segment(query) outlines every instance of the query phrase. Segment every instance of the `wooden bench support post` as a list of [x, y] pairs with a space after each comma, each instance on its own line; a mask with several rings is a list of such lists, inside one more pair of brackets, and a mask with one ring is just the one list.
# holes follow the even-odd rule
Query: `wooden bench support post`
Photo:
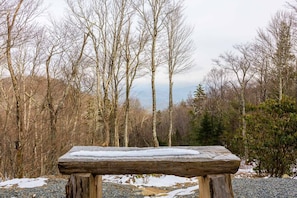
[[231, 175], [229, 174], [225, 174], [223, 175], [208, 175], [199, 177], [199, 197], [206, 198], [222, 198], [220, 197], [229, 198], [234, 198], [232, 187], [231, 179]]
[[102, 191], [103, 193], [102, 182], [102, 177], [101, 175], [97, 175], [95, 178], [96, 191], [96, 195], [97, 197], [95, 198], [103, 198]]
[[100, 198], [102, 197], [97, 197], [97, 189], [95, 180], [94, 176], [90, 173], [79, 173], [75, 174], [72, 174], [70, 177], [68, 182], [66, 186], [66, 197], [69, 198]]

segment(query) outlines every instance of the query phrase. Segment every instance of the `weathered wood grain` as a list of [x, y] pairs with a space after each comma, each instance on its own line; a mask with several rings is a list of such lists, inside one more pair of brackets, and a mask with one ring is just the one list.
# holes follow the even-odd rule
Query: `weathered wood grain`
[[83, 173], [85, 174], [79, 173], [81, 174], [72, 174], [70, 177], [68, 182], [66, 186], [66, 197], [69, 198], [91, 198], [89, 197], [95, 198], [97, 194], [97, 191], [94, 178], [92, 174], [88, 173]]
[[231, 178], [230, 174], [226, 174], [222, 175], [211, 175], [203, 176], [199, 177], [199, 197], [208, 198], [222, 198], [220, 197], [227, 198], [234, 198], [234, 196], [232, 186]]
[[142, 152], [148, 149], [154, 149], [157, 153], [161, 151], [159, 149], [169, 148], [168, 147], [148, 148], [140, 148], [130, 147], [126, 148], [108, 147], [101, 147], [85, 146], [81, 147], [74, 147], [66, 154], [59, 158], [58, 163], [59, 170], [63, 174], [84, 173], [91, 173], [95, 175], [116, 174], [162, 174], [182, 176], [189, 177], [222, 174], [234, 174], [239, 169], [240, 159], [234, 155], [228, 150], [221, 146], [191, 147], [169, 147], [174, 150], [175, 148], [189, 150], [199, 151], [199, 154], [191, 155], [177, 155], [171, 154], [160, 156], [145, 156], [141, 157], [141, 154], [137, 156], [131, 156], [127, 157], [123, 156], [113, 156], [111, 157], [107, 155], [98, 156], [86, 155], [82, 156], [72, 155], [72, 153], [79, 151], [93, 151], [91, 152], [102, 151], [106, 152], [113, 151], [133, 151]]
[[59, 169], [62, 174], [67, 174], [71, 175], [66, 188], [66, 193], [67, 197], [81, 197], [102, 198], [102, 180], [101, 175], [110, 174], [152, 174], [150, 173], [173, 175], [189, 177], [199, 176], [199, 185], [200, 197], [207, 198], [221, 198], [219, 197], [233, 198], [233, 194], [230, 174], [234, 173], [239, 169], [240, 159], [225, 148], [221, 146], [185, 147], [170, 147], [148, 148], [131, 148], [104, 147], [85, 146], [81, 147], [74, 147], [64, 155], [58, 159], [58, 163]]

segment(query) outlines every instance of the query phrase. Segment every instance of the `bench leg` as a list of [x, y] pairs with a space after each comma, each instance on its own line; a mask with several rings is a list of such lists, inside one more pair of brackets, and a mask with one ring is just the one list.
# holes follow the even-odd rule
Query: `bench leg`
[[78, 173], [76, 174], [72, 174], [70, 177], [68, 182], [66, 186], [66, 198], [102, 198], [102, 178], [100, 175], [95, 177], [90, 173]]
[[100, 175], [96, 175], [95, 180], [96, 190], [97, 194], [96, 192], [97, 196], [96, 194], [97, 197], [95, 198], [103, 198], [102, 191], [103, 193], [102, 182], [102, 176]]
[[208, 175], [201, 177], [199, 177], [199, 197], [204, 198], [223, 198], [221, 197], [228, 198], [234, 198], [232, 187], [231, 179], [231, 175], [230, 174], [227, 174], [223, 175]]

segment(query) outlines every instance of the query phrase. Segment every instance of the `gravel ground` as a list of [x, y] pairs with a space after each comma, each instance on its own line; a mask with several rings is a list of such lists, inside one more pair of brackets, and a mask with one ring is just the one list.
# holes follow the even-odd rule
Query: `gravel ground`
[[[256, 179], [244, 178], [238, 179], [234, 178], [233, 181], [233, 189], [235, 197], [242, 198], [297, 198], [297, 179], [280, 179], [276, 178], [260, 179]], [[53, 178], [47, 180], [47, 185], [42, 187], [30, 188], [25, 189], [17, 188], [9, 188], [11, 189], [0, 188], [0, 198], [28, 198], [32, 197], [41, 198], [65, 198], [65, 186], [67, 182], [65, 179], [51, 179]], [[144, 197], [139, 189], [133, 186], [127, 185], [123, 185], [111, 183], [103, 182], [103, 196], [107, 198], [142, 198]], [[198, 196], [198, 191], [194, 194], [183, 196], [179, 196], [179, 198], [193, 198]]]
[[242, 198], [297, 198], [297, 179], [286, 179], [276, 178], [262, 179], [264, 178], [258, 179], [253, 179], [244, 178], [240, 179], [234, 179], [233, 182], [233, 189], [235, 197]]

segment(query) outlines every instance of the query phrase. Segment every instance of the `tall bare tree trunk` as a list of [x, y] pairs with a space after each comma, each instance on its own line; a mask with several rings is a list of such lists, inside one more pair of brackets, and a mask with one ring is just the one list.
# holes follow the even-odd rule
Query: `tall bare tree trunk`
[[191, 56], [194, 50], [193, 43], [191, 38], [192, 30], [194, 30], [186, 25], [183, 15], [183, 8], [182, 1], [176, 1], [178, 2], [172, 1], [166, 8], [166, 15], [164, 24], [166, 31], [167, 42], [166, 51], [167, 51], [166, 56], [167, 65], [168, 69], [169, 81], [169, 103], [168, 107], [169, 115], [168, 143], [169, 147], [172, 145], [173, 125], [173, 75], [177, 74], [184, 71], [188, 70], [192, 65], [193, 60]]
[[[126, 86], [125, 103], [124, 121], [125, 122], [124, 135], [124, 146], [127, 147], [129, 146], [129, 131], [128, 133], [129, 127], [129, 120], [130, 102], [130, 76], [129, 72], [130, 60], [129, 46], [128, 48], [129, 42], [129, 33], [128, 34], [127, 32], [126, 41], [126, 69], [125, 74]], [[130, 26], [128, 31], [128, 33], [130, 29]]]
[[224, 55], [219, 56], [225, 61], [225, 65], [220, 63], [218, 60], [217, 65], [221, 66], [227, 70], [228, 70], [232, 71], [235, 75], [237, 80], [237, 82], [240, 86], [237, 88], [235, 84], [231, 82], [231, 83], [238, 95], [240, 104], [241, 106], [241, 125], [242, 123], [241, 133], [243, 140], [244, 157], [246, 162], [247, 162], [249, 157], [248, 154], [247, 134], [246, 133], [247, 129], [246, 116], [246, 89], [248, 84], [250, 80], [254, 77], [255, 71], [253, 68], [252, 59], [250, 55], [251, 49], [252, 51], [251, 45], [239, 45], [234, 47], [242, 54], [240, 56], [236, 56], [230, 53], [227, 53]]
[[[151, 81], [152, 99], [152, 126], [153, 142], [155, 147], [158, 147], [159, 145], [156, 128], [157, 118], [156, 100], [156, 90], [155, 85], [156, 67], [155, 61], [156, 45], [156, 36], [154, 36], [152, 43], [151, 56]], [[153, 31], [155, 32], [154, 35], [158, 35], [157, 34], [157, 30]]]
[[120, 146], [119, 135], [119, 128], [118, 113], [118, 91], [115, 91], [115, 97], [114, 95], [115, 99], [114, 99], [115, 101], [113, 109], [114, 107], [114, 145], [115, 147], [119, 147]]
[[125, 35], [124, 47], [125, 63], [125, 84], [126, 88], [125, 101], [125, 105], [124, 120], [125, 124], [124, 135], [124, 146], [127, 147], [129, 146], [129, 130], [130, 108], [130, 94], [133, 82], [136, 77], [137, 73], [141, 70], [141, 63], [146, 61], [140, 58], [141, 55], [144, 50], [145, 45], [147, 42], [147, 35], [145, 29], [141, 28], [138, 28], [141, 30], [137, 32], [138, 39], [135, 39], [135, 34], [130, 34], [131, 30], [132, 19], [132, 16], [130, 16], [127, 23], [128, 23], [127, 28]]
[[141, 3], [140, 10], [138, 7], [137, 9], [143, 21], [143, 24], [148, 32], [150, 36], [150, 43], [151, 41], [150, 50], [150, 68], [151, 80], [152, 102], [152, 129], [153, 143], [155, 147], [159, 147], [159, 143], [157, 135], [156, 124], [157, 120], [157, 116], [156, 87], [155, 83], [156, 72], [157, 66], [161, 64], [161, 61], [157, 59], [157, 39], [161, 36], [159, 35], [164, 27], [164, 21], [167, 14], [165, 9], [170, 1], [168, 0], [157, 0], [159, 1], [153, 0], [142, 0]]
[[124, 146], [127, 147], [129, 146], [129, 132], [128, 134], [129, 126], [129, 114], [130, 106], [129, 95], [127, 94], [130, 94], [126, 92], [126, 96], [125, 109], [125, 121], [124, 136]]
[[168, 109], [169, 113], [169, 122], [168, 139], [168, 146], [172, 146], [172, 142], [173, 126], [173, 88], [172, 75], [169, 74], [169, 105]]
[[56, 137], [57, 129], [56, 125], [57, 121], [57, 113], [55, 109], [53, 104], [52, 89], [50, 74], [49, 70], [50, 65], [50, 61], [52, 57], [53, 49], [53, 47], [50, 55], [49, 55], [47, 60], [46, 61], [46, 69], [47, 83], [46, 102], [49, 113], [50, 123], [50, 141], [51, 149], [49, 153], [49, 166], [51, 170], [48, 171], [52, 174], [54, 174], [53, 168], [54, 170], [55, 161], [57, 158], [57, 150]]
[[7, 64], [12, 82], [14, 93], [16, 105], [16, 121], [18, 134], [15, 142], [16, 156], [16, 170], [15, 177], [19, 177], [19, 178], [23, 177], [23, 143], [22, 141], [24, 125], [23, 120], [23, 105], [21, 99], [19, 88], [19, 86], [13, 66], [11, 54], [12, 46], [12, 33], [18, 13], [22, 5], [23, 1], [24, 0], [20, 0], [12, 16], [11, 17], [11, 12], [7, 13], [7, 31], [6, 52], [6, 56]]
[[248, 160], [249, 156], [247, 141], [246, 130], [247, 130], [246, 115], [245, 92], [246, 86], [244, 85], [242, 85], [241, 94], [240, 92], [240, 97], [242, 108], [242, 137], [244, 138], [243, 142], [244, 140], [244, 156], [245, 160]]

